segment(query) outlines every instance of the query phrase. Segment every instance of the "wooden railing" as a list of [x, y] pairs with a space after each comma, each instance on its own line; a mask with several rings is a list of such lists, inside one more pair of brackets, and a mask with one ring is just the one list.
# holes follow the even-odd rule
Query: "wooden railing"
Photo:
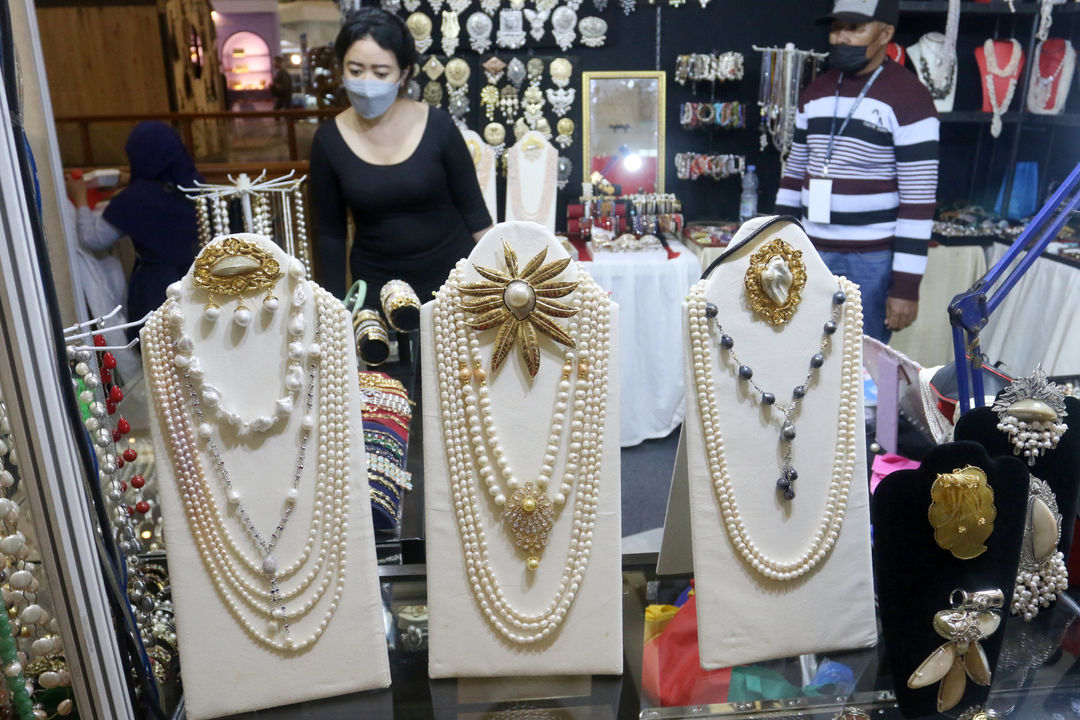
[[[267, 118], [275, 118], [284, 121], [289, 162], [307, 161], [299, 156], [295, 123], [315, 118], [321, 121], [339, 113], [340, 109], [329, 108], [312, 110], [302, 109], [231, 112], [189, 112], [142, 114], [76, 116], [57, 116], [54, 121], [59, 125], [75, 124], [78, 128], [82, 152], [83, 166], [95, 166], [93, 143], [90, 130], [92, 124], [107, 123], [134, 123], [151, 120], [158, 120], [175, 125], [185, 145], [194, 158], [196, 151], [192, 126], [194, 122], [210, 120], [243, 120]], [[268, 163], [259, 163], [264, 167]]]

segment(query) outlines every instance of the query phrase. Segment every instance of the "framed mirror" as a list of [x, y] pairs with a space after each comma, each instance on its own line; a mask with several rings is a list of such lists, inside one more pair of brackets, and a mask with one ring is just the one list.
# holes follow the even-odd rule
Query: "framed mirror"
[[605, 71], [583, 73], [583, 179], [587, 182], [592, 173], [598, 171], [609, 181], [620, 186], [623, 194], [664, 192], [665, 86], [666, 73], [658, 71]]

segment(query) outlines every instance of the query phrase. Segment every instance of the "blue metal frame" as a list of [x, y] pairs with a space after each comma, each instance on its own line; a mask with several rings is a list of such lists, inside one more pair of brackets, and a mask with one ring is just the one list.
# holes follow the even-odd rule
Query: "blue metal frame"
[[[973, 395], [977, 407], [985, 404], [982, 371], [982, 355], [979, 346], [979, 333], [987, 323], [990, 315], [1063, 228], [1072, 212], [1080, 205], [1080, 163], [1031, 221], [1001, 259], [978, 281], [968, 290], [955, 296], [947, 309], [952, 327], [955, 363], [957, 369], [958, 397], [961, 414], [972, 409], [971, 401]], [[1019, 263], [1006, 276], [1006, 271], [1019, 259]], [[992, 288], [1000, 280], [1000, 286]]]

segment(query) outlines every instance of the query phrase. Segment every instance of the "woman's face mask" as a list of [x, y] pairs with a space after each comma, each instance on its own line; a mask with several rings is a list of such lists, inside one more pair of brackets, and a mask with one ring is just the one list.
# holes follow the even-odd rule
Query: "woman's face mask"
[[374, 119], [386, 113], [398, 95], [400, 82], [392, 82], [373, 79], [355, 79], [344, 77], [343, 83], [352, 106], [357, 113], [366, 119]]

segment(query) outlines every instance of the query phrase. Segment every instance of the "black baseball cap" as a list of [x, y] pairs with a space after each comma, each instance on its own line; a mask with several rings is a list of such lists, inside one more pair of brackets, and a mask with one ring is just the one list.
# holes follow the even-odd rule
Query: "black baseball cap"
[[899, 17], [899, 0], [836, 0], [833, 10], [830, 14], [820, 17], [816, 20], [817, 24], [831, 23], [836, 20], [846, 22], [863, 23], [875, 20], [880, 21], [895, 27], [898, 23]]

